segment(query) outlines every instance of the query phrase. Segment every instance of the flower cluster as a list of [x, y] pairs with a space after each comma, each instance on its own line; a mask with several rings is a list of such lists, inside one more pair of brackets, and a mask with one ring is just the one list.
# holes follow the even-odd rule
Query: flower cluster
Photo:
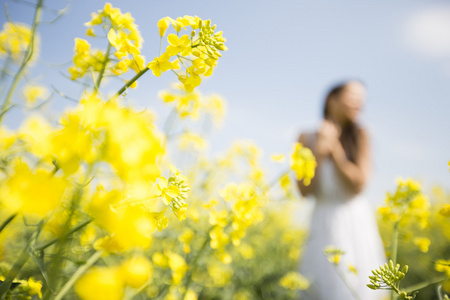
[[[106, 3], [103, 9], [93, 14], [91, 20], [85, 24], [88, 28], [86, 32], [87, 36], [96, 37], [95, 28], [98, 27], [106, 31], [109, 44], [108, 49], [104, 52], [100, 50], [90, 51], [90, 45], [86, 40], [77, 38], [75, 41], [74, 55], [73, 60], [74, 65], [68, 69], [72, 79], [82, 77], [91, 67], [94, 72], [101, 72], [108, 70], [115, 75], [120, 75], [126, 73], [131, 69], [138, 73], [145, 68], [145, 60], [140, 51], [142, 47], [143, 40], [137, 26], [134, 22], [134, 20], [130, 13], [122, 13], [120, 9], [112, 7], [111, 3]], [[116, 59], [110, 58], [111, 47], [114, 47], [114, 54]], [[115, 65], [110, 65], [116, 60]]]
[[283, 276], [280, 280], [280, 285], [286, 288], [293, 290], [307, 290], [309, 286], [309, 281], [303, 276], [297, 272], [290, 272]]
[[[157, 76], [170, 69], [176, 73], [180, 83], [172, 90], [161, 92], [159, 97], [174, 107], [165, 124], [206, 115], [219, 124], [225, 113], [225, 102], [217, 95], [205, 96], [194, 90], [205, 76], [210, 76], [225, 48], [223, 36], [209, 20], [186, 16], [176, 19], [164, 18], [157, 22], [162, 40], [171, 24], [177, 33], [167, 35], [168, 47], [147, 66], [141, 52], [143, 42], [133, 18], [108, 3], [86, 24], [88, 37], [104, 37], [108, 44], [106, 50], [93, 50], [86, 39], [75, 39], [73, 63], [69, 70], [72, 80], [92, 74], [92, 88], [88, 87], [90, 78], [83, 78], [86, 89], [81, 96], [66, 95], [79, 103], [56, 118], [47, 118], [40, 106], [48, 97], [48, 91], [36, 85], [21, 85], [23, 98], [34, 111], [15, 131], [0, 126], [0, 213], [1, 220], [0, 255], [3, 261], [15, 260], [2, 275], [0, 286], [0, 298], [28, 299], [35, 295], [45, 298], [116, 299], [139, 297], [175, 299], [219, 298], [223, 290], [230, 299], [254, 299], [261, 290], [265, 289], [276, 298], [283, 298], [309, 286], [299, 273], [287, 273], [294, 270], [304, 233], [293, 226], [286, 216], [291, 210], [268, 206], [271, 193], [261, 161], [262, 151], [252, 142], [235, 143], [228, 152], [212, 160], [202, 151], [186, 151], [207, 148], [206, 133], [187, 128], [188, 122], [181, 122], [179, 133], [160, 132], [155, 124], [154, 115], [147, 111], [137, 111], [120, 97], [105, 98], [99, 86], [105, 76], [121, 76], [130, 69], [138, 73], [114, 95], [122, 95], [126, 88], [135, 86], [137, 79], [150, 69]], [[294, 170], [307, 182], [314, 174], [306, 149], [302, 148], [296, 158]], [[16, 287], [14, 273], [25, 267], [28, 279]], [[261, 269], [260, 261], [276, 252], [280, 254]], [[17, 53], [23, 55], [27, 45], [17, 40]], [[2, 52], [13, 58], [13, 52], [2, 45]], [[11, 92], [22, 77], [18, 73]], [[35, 9], [44, 9], [40, 0]], [[172, 164], [183, 167], [183, 174]], [[288, 187], [284, 176], [280, 184]], [[3, 35], [1, 41], [10, 41]], [[37, 19], [32, 28], [36, 30]]]
[[[19, 63], [23, 58], [28, 49], [32, 37], [30, 28], [28, 25], [20, 23], [14, 23], [8, 22], [3, 24], [3, 29], [0, 33], [0, 56], [7, 56], [11, 57], [13, 62]], [[35, 50], [38, 48], [39, 40], [37, 36], [35, 36], [33, 46]], [[31, 59], [36, 59], [36, 51]]]
[[79, 38], [75, 38], [74, 55], [72, 60], [74, 64], [74, 66], [69, 67], [69, 72], [72, 80], [82, 77], [91, 69], [96, 72], [100, 72], [103, 68], [104, 61], [107, 61], [105, 54], [100, 50], [91, 50], [89, 42], [83, 39]]
[[430, 205], [426, 196], [422, 194], [420, 184], [412, 179], [403, 180], [400, 177], [397, 181], [398, 186], [394, 194], [388, 192], [385, 200], [386, 206], [379, 208], [378, 213], [382, 216], [383, 220], [396, 222], [400, 222], [401, 225], [408, 223], [412, 219], [423, 228], [427, 225], [430, 212], [429, 213]]
[[323, 251], [324, 255], [327, 257], [328, 261], [334, 265], [338, 265], [341, 259], [341, 256], [346, 253], [340, 249], [335, 247], [331, 245], [326, 247], [325, 248]]
[[117, 266], [99, 267], [94, 267], [81, 277], [75, 284], [75, 290], [79, 297], [84, 300], [92, 300], [105, 299], [112, 300], [116, 299], [119, 300], [123, 299], [127, 287], [134, 289], [138, 289], [145, 285], [152, 279], [153, 267], [151, 262], [144, 255], [136, 255], [127, 259]]
[[[36, 281], [32, 276], [26, 280], [15, 280], [13, 283], [14, 288], [12, 290], [9, 295], [9, 299], [22, 300], [26, 300], [30, 299], [35, 295], [42, 299], [42, 293], [41, 291], [42, 287], [42, 281]], [[0, 275], [0, 280], [4, 282], [5, 278], [4, 275]]]
[[186, 213], [188, 205], [185, 200], [186, 200], [188, 196], [189, 188], [186, 177], [181, 174], [180, 171], [173, 166], [170, 166], [170, 173], [168, 179], [162, 177], [158, 178], [157, 187], [159, 191], [157, 194], [163, 200], [164, 204], [171, 208], [173, 212], [177, 217], [180, 221], [186, 219]]
[[174, 106], [174, 108], [181, 119], [188, 117], [197, 120], [202, 114], [209, 115], [214, 124], [220, 124], [223, 120], [226, 110], [224, 99], [218, 95], [213, 94], [213, 95], [204, 96], [198, 91], [187, 91], [183, 85], [179, 84], [173, 84], [171, 89], [160, 91], [158, 95], [164, 102]]
[[[190, 92], [201, 83], [201, 76], [210, 76], [218, 60], [221, 55], [220, 51], [224, 51], [228, 49], [224, 44], [225, 40], [222, 36], [222, 32], [215, 32], [216, 25], [211, 25], [211, 20], [203, 20], [196, 16], [186, 16], [180, 17], [175, 20], [169, 17], [162, 18], [158, 23], [161, 40], [165, 33], [171, 23], [178, 34], [169, 34], [167, 40], [169, 44], [166, 48], [165, 52], [161, 54], [146, 66], [153, 71], [154, 76], [160, 76], [161, 72], [165, 72], [169, 70], [178, 70], [180, 66], [178, 62], [185, 67], [185, 73], [176, 73], [179, 80], [184, 86], [186, 91]], [[191, 30], [189, 34], [179, 35], [182, 29], [187, 31], [189, 26]], [[170, 61], [175, 55], [176, 60]]]
[[297, 181], [303, 180], [305, 185], [310, 185], [311, 180], [314, 176], [317, 163], [313, 154], [311, 150], [305, 147], [300, 143], [295, 143], [294, 150], [291, 157], [291, 169], [295, 172]]
[[371, 283], [366, 285], [370, 288], [374, 290], [381, 289], [390, 289], [394, 291], [398, 294], [400, 299], [413, 300], [416, 293], [409, 295], [404, 291], [400, 291], [400, 281], [404, 279], [406, 274], [408, 271], [408, 267], [406, 264], [400, 271], [400, 265], [398, 264], [394, 265], [393, 261], [390, 259], [389, 263], [379, 267], [380, 268], [372, 271], [373, 275], [369, 276]]

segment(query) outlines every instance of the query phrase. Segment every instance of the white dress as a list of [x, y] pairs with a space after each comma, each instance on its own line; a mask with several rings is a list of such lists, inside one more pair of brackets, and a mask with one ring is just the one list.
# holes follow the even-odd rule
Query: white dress
[[[309, 290], [301, 295], [301, 299], [323, 300], [327, 299], [340, 300], [348, 300], [355, 299], [346, 285], [336, 272], [323, 253], [323, 249], [328, 245], [332, 245], [344, 251], [338, 266], [346, 276], [347, 280], [359, 295], [360, 299], [365, 300], [384, 299], [387, 294], [382, 291], [374, 291], [365, 286], [370, 282], [368, 276], [372, 275], [370, 271], [385, 263], [385, 256], [375, 219], [375, 213], [366, 199], [360, 195], [351, 195], [338, 173], [332, 160], [328, 159], [323, 161], [318, 172], [319, 180], [315, 197], [315, 205], [311, 221], [309, 238], [305, 246], [300, 268], [300, 272], [309, 279], [311, 284]], [[356, 268], [357, 274], [350, 272], [348, 267], [349, 263]]]

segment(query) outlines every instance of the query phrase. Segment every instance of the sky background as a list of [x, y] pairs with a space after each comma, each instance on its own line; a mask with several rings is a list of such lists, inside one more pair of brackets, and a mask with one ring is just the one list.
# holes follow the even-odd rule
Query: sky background
[[[277, 175], [268, 158], [275, 153], [289, 153], [300, 132], [314, 130], [320, 125], [323, 100], [328, 89], [336, 82], [353, 78], [362, 80], [368, 88], [368, 98], [360, 121], [370, 132], [373, 156], [373, 174], [365, 192], [373, 204], [381, 204], [387, 190], [394, 190], [397, 176], [418, 178], [427, 188], [437, 183], [449, 190], [450, 129], [450, 3], [446, 1], [392, 1], [388, 0], [364, 1], [303, 0], [299, 1], [228, 0], [224, 1], [156, 1], [128, 0], [110, 2], [124, 12], [130, 12], [138, 25], [145, 42], [141, 52], [149, 61], [158, 54], [159, 44], [157, 21], [166, 15], [175, 18], [185, 15], [195, 15], [212, 21], [227, 39], [228, 51], [224, 52], [212, 77], [203, 81], [200, 90], [204, 93], [218, 93], [228, 101], [228, 113], [223, 127], [210, 139], [212, 152], [219, 152], [227, 147], [236, 139], [252, 139], [262, 148], [267, 166], [273, 175]], [[45, 6], [56, 9], [68, 8], [67, 14], [54, 23], [40, 25], [40, 59], [28, 78], [31, 82], [55, 86], [67, 95], [78, 98], [83, 89], [60, 74], [66, 74], [72, 57], [75, 37], [86, 38], [83, 23], [90, 20], [90, 13], [103, 8], [104, 2], [95, 0], [61, 1], [45, 1]], [[139, 89], [128, 91], [128, 96], [138, 106], [151, 107], [164, 119], [167, 110], [157, 98], [157, 92], [177, 80], [170, 71], [157, 78], [148, 73], [140, 80]], [[7, 1], [7, 10], [12, 21], [31, 23], [33, 7], [23, 2]], [[56, 113], [72, 103], [57, 96], [52, 98], [51, 110]], [[4, 121], [9, 127], [17, 127], [23, 116], [12, 111]], [[105, 92], [118, 90], [122, 83], [111, 81], [103, 87]], [[106, 46], [106, 40], [88, 40], [103, 50]], [[2, 24], [6, 21], [4, 10], [5, 0], [1, 0], [0, 20]], [[51, 20], [55, 15], [46, 10], [42, 19]]]

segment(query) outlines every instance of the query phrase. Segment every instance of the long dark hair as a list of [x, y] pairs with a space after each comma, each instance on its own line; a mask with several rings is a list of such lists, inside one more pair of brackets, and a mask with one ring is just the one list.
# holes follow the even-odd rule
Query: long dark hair
[[[347, 123], [343, 125], [341, 133], [340, 138], [339, 138], [348, 159], [354, 163], [357, 163], [358, 155], [360, 150], [361, 134], [362, 130], [359, 124], [352, 122]], [[326, 97], [323, 111], [323, 115], [324, 119], [330, 119], [329, 105], [330, 101], [333, 97], [339, 97], [341, 93], [345, 88], [350, 81], [346, 81], [338, 84], [332, 87], [329, 91]], [[353, 80], [351, 81], [356, 81], [363, 84], [360, 80]]]

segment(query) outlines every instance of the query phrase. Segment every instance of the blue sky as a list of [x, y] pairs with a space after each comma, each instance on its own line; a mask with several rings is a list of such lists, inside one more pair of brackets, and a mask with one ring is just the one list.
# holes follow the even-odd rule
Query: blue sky
[[[367, 84], [368, 98], [361, 120], [371, 133], [373, 156], [373, 176], [365, 192], [373, 203], [381, 203], [386, 191], [394, 188], [396, 176], [413, 177], [423, 182], [425, 186], [439, 184], [449, 189], [450, 175], [447, 164], [450, 158], [450, 4], [446, 1], [334, 1], [330, 0], [274, 1], [251, 0], [241, 1], [147, 1], [109, 1], [124, 12], [131, 11], [145, 41], [142, 53], [150, 60], [158, 54], [159, 40], [156, 22], [165, 15], [174, 18], [188, 14], [210, 19], [224, 32], [229, 50], [225, 52], [213, 76], [202, 83], [201, 90], [205, 93], [219, 93], [228, 101], [228, 114], [223, 128], [211, 139], [212, 151], [219, 152], [237, 138], [253, 139], [264, 151], [266, 161], [272, 153], [288, 153], [300, 132], [314, 130], [320, 123], [323, 98], [331, 84], [349, 78], [359, 78]], [[82, 89], [61, 76], [58, 72], [66, 72], [68, 64], [58, 68], [50, 67], [45, 63], [61, 64], [71, 61], [74, 37], [85, 37], [83, 23], [90, 19], [90, 13], [103, 7], [104, 2], [95, 0], [61, 1], [45, 1], [47, 7], [60, 9], [68, 5], [68, 13], [52, 25], [44, 24], [39, 28], [41, 39], [40, 61], [33, 69], [30, 78], [45, 85], [50, 83], [77, 99]], [[173, 74], [167, 73], [158, 79], [147, 73], [137, 90], [130, 91], [127, 96], [138, 105], [152, 107], [163, 117], [167, 111], [156, 97], [157, 92], [175, 80]], [[18, 2], [8, 1], [8, 11], [13, 21], [30, 22], [33, 8]], [[71, 103], [56, 96], [51, 109], [56, 112]], [[12, 113], [6, 120], [6, 124], [14, 128], [19, 122], [20, 115]], [[115, 91], [120, 83], [110, 82], [105, 87], [105, 91]], [[52, 20], [52, 13], [45, 12], [44, 20]], [[97, 41], [97, 47], [105, 47], [106, 41]], [[5, 15], [1, 12], [0, 21], [5, 23]], [[5, 0], [1, 0], [2, 12]]]

